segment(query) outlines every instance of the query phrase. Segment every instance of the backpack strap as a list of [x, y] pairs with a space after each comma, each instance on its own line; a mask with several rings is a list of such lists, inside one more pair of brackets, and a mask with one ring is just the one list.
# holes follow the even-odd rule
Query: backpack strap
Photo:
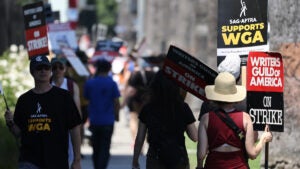
[[69, 79], [71, 78], [66, 78], [67, 80], [67, 84], [68, 90], [73, 97], [74, 95], [74, 85], [73, 82], [74, 84], [73, 80]]
[[[246, 150], [245, 143], [245, 134], [243, 130], [241, 130], [231, 118], [223, 109], [218, 109], [220, 110], [212, 111], [230, 128], [231, 128], [243, 143], [244, 152], [243, 152], [245, 160], [246, 160], [246, 161], [248, 165], [248, 158], [249, 158]], [[249, 168], [249, 164], [247, 167]]]

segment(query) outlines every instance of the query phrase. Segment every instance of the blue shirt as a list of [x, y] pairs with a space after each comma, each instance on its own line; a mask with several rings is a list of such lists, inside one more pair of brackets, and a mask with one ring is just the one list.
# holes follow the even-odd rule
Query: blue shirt
[[114, 100], [119, 97], [120, 97], [120, 93], [116, 82], [109, 76], [97, 76], [97, 77], [87, 80], [84, 87], [84, 97], [89, 101], [88, 108], [90, 123], [92, 125], [111, 125], [113, 124], [115, 119], [114, 110]]

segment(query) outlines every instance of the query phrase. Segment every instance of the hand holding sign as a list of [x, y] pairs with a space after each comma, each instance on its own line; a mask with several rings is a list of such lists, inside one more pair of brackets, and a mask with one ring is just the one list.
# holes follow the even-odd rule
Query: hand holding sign
[[266, 124], [264, 131], [262, 134], [261, 138], [259, 138], [263, 140], [263, 143], [267, 143], [272, 141], [272, 132], [270, 132], [269, 127], [269, 126], [270, 125]]

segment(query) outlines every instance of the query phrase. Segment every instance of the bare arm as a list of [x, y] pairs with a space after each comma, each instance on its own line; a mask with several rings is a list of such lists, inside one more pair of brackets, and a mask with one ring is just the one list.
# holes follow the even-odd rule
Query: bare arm
[[192, 123], [188, 125], [186, 131], [188, 136], [192, 141], [197, 142], [198, 141], [198, 137], [197, 133], [198, 135], [197, 130], [195, 124], [196, 123]]
[[115, 98], [114, 101], [114, 107], [115, 121], [119, 121], [119, 115], [120, 107], [120, 103], [119, 98]]
[[70, 130], [71, 139], [73, 147], [74, 157], [74, 161], [72, 163], [72, 169], [81, 169], [81, 163], [80, 165], [81, 156], [80, 152], [81, 140], [80, 129], [80, 125], [75, 126], [73, 129]]
[[80, 93], [78, 85], [74, 82], [73, 85], [73, 94], [74, 92], [73, 97], [74, 101], [79, 112], [81, 119], [82, 117], [81, 107], [80, 98]]
[[261, 151], [263, 147], [266, 142], [270, 142], [272, 140], [272, 136], [271, 132], [268, 131], [268, 125], [266, 125], [265, 130], [258, 142], [256, 145], [257, 132], [254, 131], [253, 128], [252, 122], [250, 116], [246, 113], [244, 113], [243, 117], [244, 121], [244, 125], [246, 130], [246, 138], [245, 143], [246, 149], [248, 154], [251, 159], [254, 159], [258, 156]]
[[127, 105], [129, 98], [135, 95], [137, 91], [135, 88], [129, 85], [127, 85], [124, 90], [124, 95], [123, 100], [121, 104], [121, 108], [122, 108]]
[[13, 114], [10, 110], [6, 110], [5, 114], [5, 118], [7, 126], [12, 134], [17, 138], [20, 137], [21, 133], [21, 131], [19, 127], [14, 123], [13, 118]]
[[198, 135], [197, 155], [197, 167], [202, 168], [204, 163], [204, 160], [207, 154], [208, 150], [208, 141], [207, 132], [207, 128], [209, 116], [209, 114], [207, 113], [203, 115], [199, 124]]
[[140, 155], [143, 144], [145, 140], [147, 129], [145, 124], [141, 122], [139, 122], [138, 130], [137, 135], [135, 141], [134, 147], [134, 151], [132, 163], [132, 167], [135, 168], [139, 168], [139, 164], [138, 160]]

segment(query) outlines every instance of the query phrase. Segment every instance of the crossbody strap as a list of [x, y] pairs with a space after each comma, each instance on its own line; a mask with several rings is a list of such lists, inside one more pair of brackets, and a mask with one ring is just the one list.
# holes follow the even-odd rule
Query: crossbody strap
[[[240, 139], [241, 140], [243, 140], [245, 138], [245, 134], [244, 134], [243, 130], [240, 129], [231, 118], [224, 110], [221, 109], [219, 110], [214, 111], [217, 116], [230, 128], [231, 128]], [[221, 113], [222, 111], [222, 115]]]

